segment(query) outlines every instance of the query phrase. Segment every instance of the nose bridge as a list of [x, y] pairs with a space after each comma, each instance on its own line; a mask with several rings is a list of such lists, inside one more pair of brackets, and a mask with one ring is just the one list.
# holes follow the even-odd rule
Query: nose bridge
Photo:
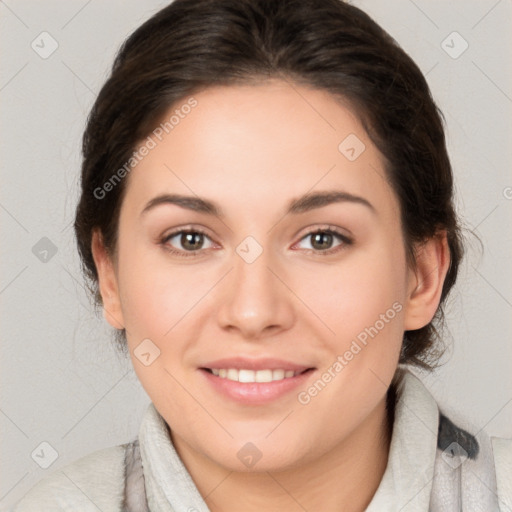
[[[236, 287], [235, 292], [245, 295], [252, 295], [256, 296], [261, 293], [269, 293], [271, 288], [275, 288], [276, 283], [271, 282], [272, 274], [268, 268], [272, 268], [272, 261], [276, 259], [272, 257], [269, 249], [262, 247], [252, 236], [247, 238], [237, 246], [234, 257], [234, 276]], [[275, 296], [275, 293], [271, 293], [270, 296]]]
[[258, 337], [262, 331], [268, 328], [289, 328], [293, 319], [293, 306], [290, 302], [290, 296], [286, 292], [286, 288], [275, 275], [276, 262], [270, 250], [264, 247], [253, 236], [248, 236], [236, 247], [233, 256], [233, 270], [227, 284], [228, 288], [222, 302], [219, 314], [219, 322], [224, 328], [239, 329], [244, 337]]

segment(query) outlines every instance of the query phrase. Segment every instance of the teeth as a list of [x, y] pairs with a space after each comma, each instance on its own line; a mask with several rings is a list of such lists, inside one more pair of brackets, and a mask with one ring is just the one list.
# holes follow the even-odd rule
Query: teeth
[[236, 381], [243, 383], [262, 383], [282, 380], [286, 378], [290, 378], [301, 373], [302, 372], [295, 372], [291, 370], [277, 369], [273, 370], [269, 369], [260, 370], [256, 371], [247, 369], [211, 369], [213, 374], [221, 378], [225, 378], [229, 380]]

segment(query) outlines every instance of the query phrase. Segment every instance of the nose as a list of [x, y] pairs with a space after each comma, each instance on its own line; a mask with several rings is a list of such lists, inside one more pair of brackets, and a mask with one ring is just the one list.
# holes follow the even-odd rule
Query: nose
[[257, 340], [290, 328], [295, 320], [295, 312], [293, 300], [293, 294], [286, 285], [286, 277], [268, 251], [264, 250], [252, 263], [242, 257], [235, 251], [233, 255], [233, 263], [234, 267], [225, 280], [222, 290], [221, 304], [218, 310], [218, 323], [225, 330], [237, 332], [240, 337], [249, 340]]

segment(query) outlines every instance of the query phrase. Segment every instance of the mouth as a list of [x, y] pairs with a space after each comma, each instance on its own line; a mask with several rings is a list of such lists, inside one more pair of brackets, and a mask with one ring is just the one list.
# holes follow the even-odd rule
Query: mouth
[[309, 368], [299, 371], [280, 369], [269, 369], [255, 370], [247, 369], [225, 368], [200, 368], [205, 371], [206, 371], [219, 378], [242, 383], [266, 383], [280, 381], [292, 378], [310, 371], [314, 370], [314, 368]]
[[247, 405], [263, 405], [287, 396], [294, 390], [301, 386], [306, 387], [308, 379], [315, 373], [316, 368], [273, 359], [264, 359], [256, 360], [236, 358], [215, 361], [198, 368], [204, 379], [219, 397]]

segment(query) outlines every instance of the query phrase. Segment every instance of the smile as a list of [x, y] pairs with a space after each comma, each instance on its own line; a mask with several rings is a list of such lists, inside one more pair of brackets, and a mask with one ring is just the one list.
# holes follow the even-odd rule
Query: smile
[[316, 368], [308, 367], [274, 359], [258, 360], [241, 359], [232, 358], [209, 363], [209, 364], [198, 368], [201, 379], [205, 379], [204, 383], [220, 398], [236, 402], [241, 405], [260, 406], [266, 405], [281, 399], [288, 399], [298, 389], [304, 388], [315, 373]]
[[255, 371], [250, 369], [237, 369], [233, 368], [225, 369], [217, 369], [213, 368], [209, 370], [213, 373], [212, 374], [221, 378], [243, 383], [266, 383], [274, 381], [279, 381], [284, 379], [291, 378], [302, 373], [301, 371], [294, 372], [293, 370], [275, 369], [264, 369]]

